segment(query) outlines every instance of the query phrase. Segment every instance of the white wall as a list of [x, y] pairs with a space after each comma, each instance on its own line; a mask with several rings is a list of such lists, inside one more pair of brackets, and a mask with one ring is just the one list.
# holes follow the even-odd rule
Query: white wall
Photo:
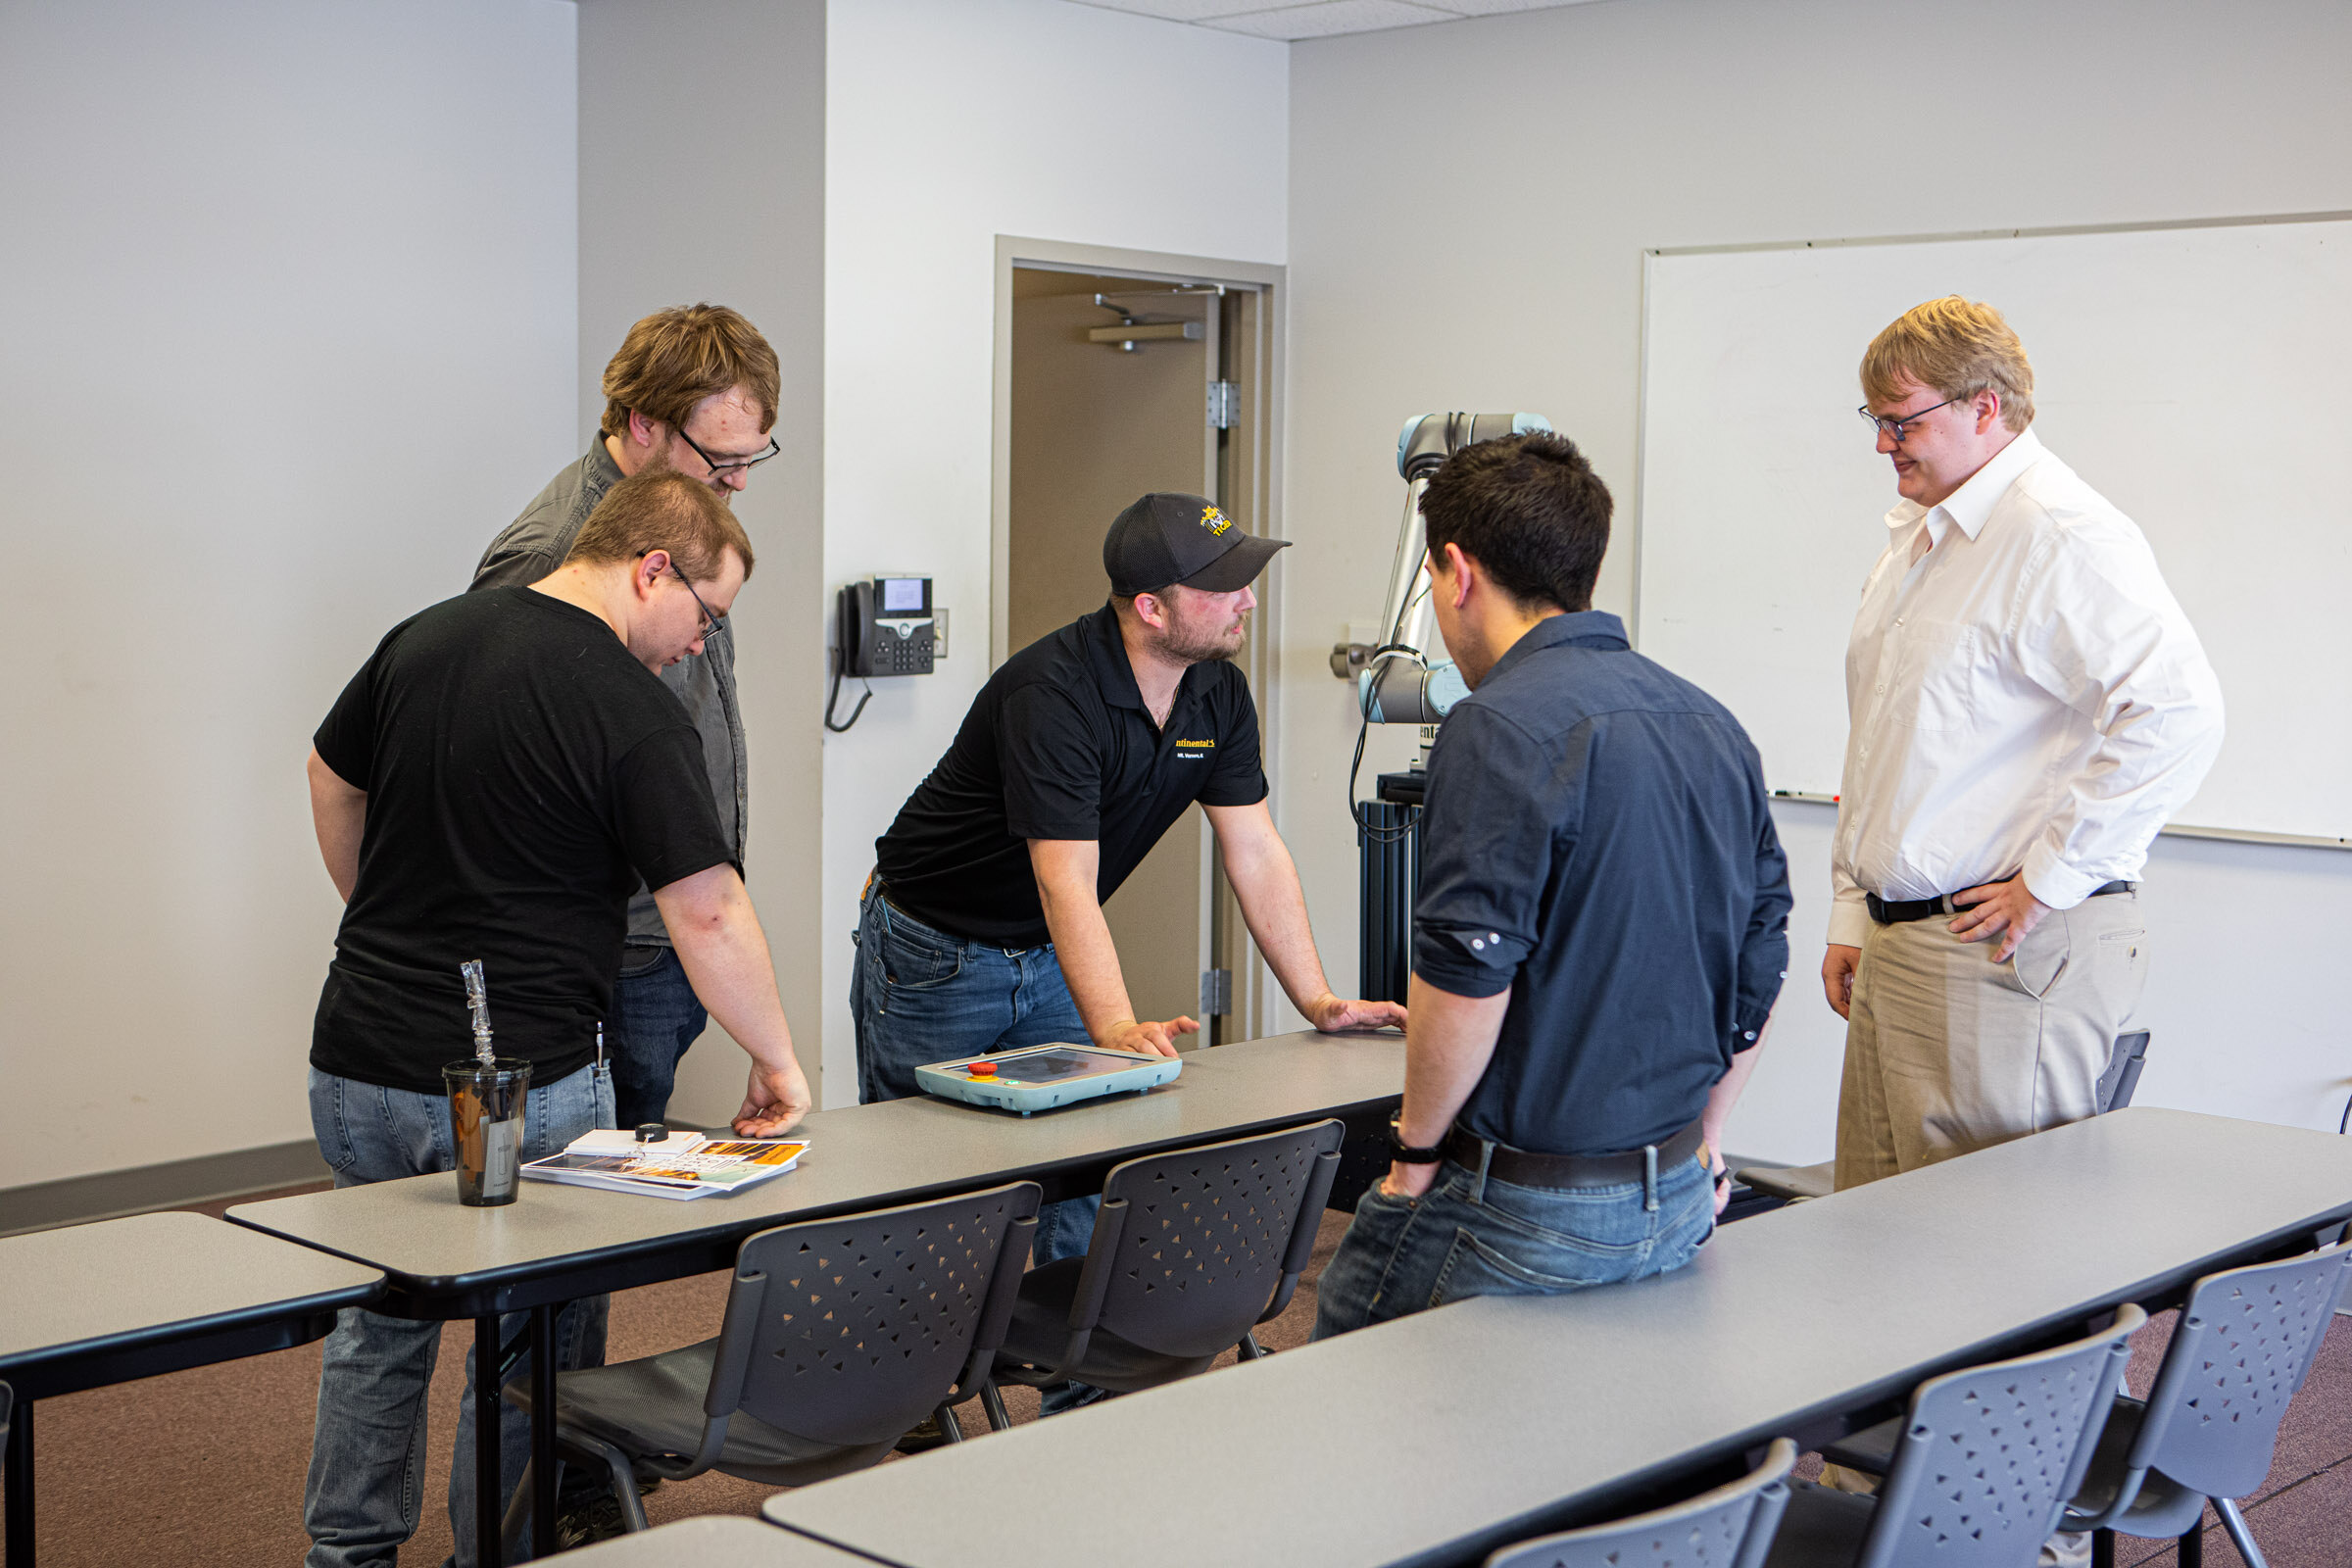
[[822, 1007], [825, 1104], [854, 1103], [857, 1072], [846, 997], [858, 894], [872, 861], [872, 842], [945, 749], [988, 671], [996, 236], [1003, 234], [1278, 265], [1286, 238], [1287, 46], [1053, 0], [834, 0], [827, 34], [825, 578], [828, 587], [890, 569], [932, 575], [936, 602], [952, 611], [953, 651], [933, 677], [886, 680], [854, 731], [824, 737], [823, 996], [814, 1004], [788, 997], [799, 1029]]
[[[1334, 794], [1307, 763], [1346, 757], [1353, 720], [1346, 687], [1312, 671], [1348, 620], [1377, 614], [1400, 491], [1389, 456], [1404, 416], [1433, 409], [1538, 409], [1585, 446], [1619, 497], [1620, 532], [1600, 583], [1600, 608], [1626, 609], [1637, 403], [1642, 248], [2332, 210], [2352, 205], [2352, 11], [2330, 0], [2250, 0], [2224, 8], [2183, 0], [1986, 0], [1960, 18], [1853, 0], [1616, 0], [1293, 47], [1292, 433], [1288, 525], [1301, 552], [1341, 540], [1372, 545], [1321, 574], [1293, 573], [1284, 666], [1294, 672], [1285, 729], [1295, 788]], [[2143, 1020], [2156, 1030], [2141, 1101], [2333, 1128], [2352, 1070], [2333, 974], [2352, 906], [2352, 855], [2159, 840], [2146, 894], [2157, 950]], [[1814, 983], [1827, 895], [1827, 812], [1793, 806], [1781, 812], [1799, 898], [1790, 989], [1779, 1039], [1732, 1134], [1736, 1149], [1757, 1155], [1808, 1160], [1828, 1154], [1841, 1031]], [[1350, 941], [1356, 852], [1338, 806], [1286, 823], [1328, 951]]]
[[160, 0], [44, 0], [0, 7], [0, 257], [1, 537], [18, 578], [0, 632], [0, 818], [9, 824], [0, 865], [0, 1099], [21, 1124], [0, 1146], [0, 1187], [310, 1137], [304, 1086], [313, 1013], [339, 910], [311, 835], [302, 765], [312, 728], [386, 628], [464, 585], [483, 539], [573, 448], [575, 408], [574, 9], [561, 0], [255, 0], [201, 8]]

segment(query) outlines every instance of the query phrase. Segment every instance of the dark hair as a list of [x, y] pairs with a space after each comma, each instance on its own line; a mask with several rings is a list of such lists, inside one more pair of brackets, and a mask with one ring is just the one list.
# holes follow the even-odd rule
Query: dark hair
[[584, 520], [565, 561], [595, 564], [633, 561], [657, 549], [664, 550], [690, 582], [709, 582], [723, 574], [723, 554], [732, 551], [742, 563], [747, 580], [756, 562], [750, 541], [724, 499], [709, 486], [671, 469], [651, 469], [617, 481]]
[[1483, 441], [1451, 456], [1428, 484], [1420, 503], [1429, 550], [1439, 560], [1448, 542], [1481, 564], [1497, 585], [1523, 604], [1544, 603], [1571, 612], [1589, 610], [1592, 588], [1608, 542], [1612, 501], [1606, 487], [1575, 445], [1558, 434], [1540, 432]]

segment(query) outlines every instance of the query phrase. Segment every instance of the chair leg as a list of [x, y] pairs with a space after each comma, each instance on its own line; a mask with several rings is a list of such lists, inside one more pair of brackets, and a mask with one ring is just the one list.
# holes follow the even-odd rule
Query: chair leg
[[1002, 1432], [1009, 1429], [1010, 1421], [998, 1387], [992, 1379], [984, 1383], [982, 1390], [982, 1398], [992, 1431]]
[[2179, 1539], [2177, 1548], [2177, 1568], [2203, 1568], [2202, 1560], [2203, 1519], [2201, 1510], [2199, 1518], [2189, 1531]]
[[651, 1528], [637, 1489], [633, 1465], [626, 1456], [614, 1449], [608, 1452], [607, 1459], [610, 1483], [622, 1513], [625, 1529], [632, 1534]]
[[528, 1459], [505, 1513], [502, 1526], [503, 1561], [518, 1561], [523, 1522], [530, 1507], [533, 1494], [534, 1464]]
[[2268, 1563], [2253, 1540], [2246, 1520], [2233, 1499], [2216, 1497], [2212, 1500], [2227, 1532], [2248, 1568], [2268, 1568]]
[[2115, 1536], [2112, 1530], [2101, 1529], [2092, 1533], [2091, 1555], [2091, 1568], [2115, 1568]]
[[1237, 1348], [1240, 1360], [1253, 1360], [1269, 1354], [1255, 1342], [1253, 1330], [1246, 1335]]
[[935, 1410], [934, 1416], [945, 1442], [953, 1444], [963, 1441], [959, 1423], [951, 1404], [943, 1401]]

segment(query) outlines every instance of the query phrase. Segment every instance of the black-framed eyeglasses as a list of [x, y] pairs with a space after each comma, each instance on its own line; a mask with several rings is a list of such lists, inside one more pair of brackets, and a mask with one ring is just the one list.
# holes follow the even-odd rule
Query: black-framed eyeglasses
[[704, 451], [680, 426], [674, 431], [706, 465], [713, 478], [724, 473], [747, 470], [778, 455], [781, 451], [778, 442], [771, 436], [765, 450], [748, 459], [731, 459], [721, 462]]
[[1890, 436], [1898, 446], [1905, 438], [1908, 427], [1916, 423], [1928, 415], [1952, 404], [1964, 401], [1962, 397], [1953, 397], [1932, 407], [1900, 417], [1886, 417], [1876, 416], [1865, 406], [1857, 409], [1858, 415], [1876, 430]]
[[691, 582], [673, 561], [670, 567], [694, 599], [701, 613], [698, 629], [698, 639], [707, 641], [726, 631], [727, 623], [724, 618], [711, 611], [695, 590]]

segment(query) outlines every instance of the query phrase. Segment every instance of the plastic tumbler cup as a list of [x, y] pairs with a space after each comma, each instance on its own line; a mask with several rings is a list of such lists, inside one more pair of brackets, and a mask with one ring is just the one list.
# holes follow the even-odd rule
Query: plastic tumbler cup
[[445, 1064], [443, 1074], [450, 1099], [457, 1152], [456, 1172], [463, 1205], [493, 1206], [514, 1202], [518, 1195], [520, 1155], [524, 1134], [524, 1110], [532, 1064], [521, 1058], [498, 1057], [486, 1065], [476, 1058]]

